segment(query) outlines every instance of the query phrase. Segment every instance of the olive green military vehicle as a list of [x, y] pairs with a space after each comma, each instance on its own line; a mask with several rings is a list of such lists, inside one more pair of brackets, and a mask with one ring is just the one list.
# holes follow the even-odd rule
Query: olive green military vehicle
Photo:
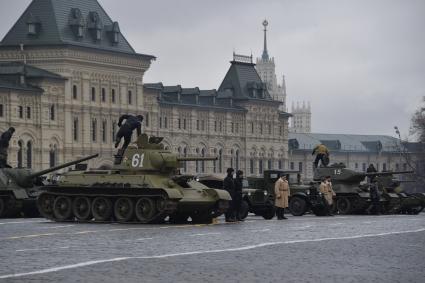
[[228, 207], [230, 196], [226, 191], [209, 188], [186, 176], [177, 174], [178, 168], [182, 167], [182, 162], [197, 160], [213, 160], [217, 158], [197, 157], [179, 157], [175, 154], [165, 149], [159, 137], [149, 137], [145, 134], [139, 136], [137, 142], [127, 148], [123, 154], [116, 156], [115, 164], [111, 169], [101, 170], [89, 170], [81, 172], [68, 172], [60, 176], [56, 183], [45, 188], [38, 198], [38, 207], [44, 217], [57, 221], [117, 222], [155, 223], [162, 222], [168, 218], [170, 222], [176, 223], [185, 222], [190, 217], [195, 223], [210, 223], [213, 218], [225, 212]]
[[98, 155], [94, 155], [47, 169], [42, 171], [34, 172], [32, 170], [23, 168], [0, 168], [0, 217], [15, 217], [19, 216], [32, 217], [40, 216], [36, 205], [36, 198], [40, 192], [39, 187], [44, 185], [40, 177], [45, 174], [59, 170], [82, 162], [97, 156]]
[[381, 193], [380, 204], [384, 213], [399, 213], [401, 206], [401, 198], [397, 193], [385, 190], [386, 186], [384, 181], [383, 183], [384, 178], [389, 176], [392, 181], [393, 174], [405, 174], [412, 173], [412, 171], [382, 172], [377, 172], [369, 173], [359, 172], [346, 168], [345, 165], [340, 163], [341, 164], [333, 164], [328, 167], [320, 167], [315, 169], [314, 176], [314, 180], [319, 181], [324, 177], [331, 176], [333, 188], [336, 194], [336, 209], [341, 214], [363, 214], [368, 212], [371, 206], [371, 203], [368, 183], [364, 182], [366, 177], [374, 177], [378, 178], [378, 182]]
[[[273, 218], [275, 211], [274, 202], [275, 196], [274, 189], [274, 185], [278, 178], [283, 175], [286, 176], [290, 187], [289, 208], [290, 212], [295, 216], [301, 216], [310, 210], [318, 216], [326, 214], [326, 208], [324, 200], [318, 191], [314, 183], [302, 185], [299, 172], [297, 171], [265, 170], [262, 178], [248, 178], [249, 184], [251, 191], [248, 195], [247, 200], [251, 212], [261, 215], [267, 219]], [[296, 179], [292, 178], [296, 175]]]

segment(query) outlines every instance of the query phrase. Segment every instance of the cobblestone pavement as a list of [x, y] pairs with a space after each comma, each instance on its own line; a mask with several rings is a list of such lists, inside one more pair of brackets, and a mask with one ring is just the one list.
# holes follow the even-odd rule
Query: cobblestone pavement
[[275, 281], [298, 282], [424, 282], [425, 274], [425, 212], [419, 215], [352, 216], [318, 217], [314, 216], [292, 217], [285, 221], [265, 220], [256, 216], [249, 216], [245, 222], [234, 224], [225, 224], [222, 219], [216, 225], [183, 225], [91, 224], [50, 222], [44, 219], [0, 219], [0, 282], [211, 282], [271, 282]]

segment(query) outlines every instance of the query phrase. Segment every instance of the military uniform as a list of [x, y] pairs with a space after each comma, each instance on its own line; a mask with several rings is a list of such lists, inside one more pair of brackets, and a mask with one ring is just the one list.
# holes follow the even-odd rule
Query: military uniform
[[370, 212], [371, 214], [375, 214], [376, 215], [380, 214], [380, 196], [379, 191], [378, 184], [375, 179], [370, 186], [369, 190], [372, 207], [371, 206]]
[[279, 220], [283, 219], [287, 219], [284, 215], [284, 208], [288, 208], [288, 199], [290, 195], [290, 190], [289, 185], [287, 180], [281, 177], [276, 181], [274, 190], [275, 192], [275, 205], [277, 209], [276, 211], [276, 215], [278, 219]]
[[238, 170], [236, 174], [236, 177], [234, 181], [235, 187], [234, 205], [235, 211], [235, 216], [238, 221], [242, 221], [242, 218], [241, 220], [240, 216], [242, 201], [242, 190], [243, 172], [239, 170]]
[[[137, 135], [140, 136], [141, 134], [141, 123], [143, 120], [143, 116], [139, 115], [138, 116], [128, 115], [124, 114], [126, 115], [122, 115], [119, 119], [118, 125], [120, 128], [117, 133], [116, 135], [115, 144], [115, 148], [118, 147], [119, 143], [124, 136], [124, 143], [121, 149], [122, 154], [123, 153], [131, 141], [131, 136], [134, 129], [137, 129]], [[122, 124], [123, 120], [126, 120], [124, 124]]]
[[317, 154], [314, 163], [314, 167], [317, 168], [318, 166], [319, 161], [321, 161], [321, 164], [325, 166], [329, 163], [329, 152], [326, 146], [322, 144], [318, 144], [313, 150], [312, 155]]
[[328, 206], [329, 215], [330, 213], [331, 212], [333, 203], [333, 197], [337, 195], [336, 194], [333, 190], [331, 181], [322, 181], [320, 185], [320, 191], [323, 195]]
[[236, 221], [235, 216], [235, 207], [234, 203], [236, 190], [235, 192], [235, 183], [233, 178], [233, 174], [234, 170], [232, 168], [228, 168], [227, 171], [227, 175], [224, 180], [223, 183], [223, 189], [227, 191], [230, 195], [232, 199], [229, 203], [229, 205], [228, 209], [225, 214], [226, 223], [227, 222], [232, 222]]

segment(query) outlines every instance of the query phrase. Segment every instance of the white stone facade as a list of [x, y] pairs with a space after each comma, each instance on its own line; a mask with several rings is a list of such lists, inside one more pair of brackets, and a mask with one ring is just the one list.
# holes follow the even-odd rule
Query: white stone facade
[[296, 104], [292, 103], [291, 112], [292, 115], [291, 119], [291, 123], [290, 132], [297, 133], [311, 133], [311, 109], [310, 102], [307, 103], [303, 102], [302, 103], [297, 102]]

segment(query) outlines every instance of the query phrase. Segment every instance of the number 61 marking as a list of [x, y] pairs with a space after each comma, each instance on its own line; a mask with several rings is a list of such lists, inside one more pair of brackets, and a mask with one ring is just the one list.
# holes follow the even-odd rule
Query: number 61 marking
[[143, 167], [144, 154], [140, 154], [142, 155], [136, 153], [136, 154], [133, 155], [131, 165], [132, 163], [132, 167]]

